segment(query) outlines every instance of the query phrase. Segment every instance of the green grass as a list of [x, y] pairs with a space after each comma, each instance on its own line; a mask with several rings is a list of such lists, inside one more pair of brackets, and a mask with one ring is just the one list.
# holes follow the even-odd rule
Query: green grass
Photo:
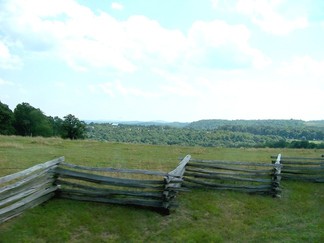
[[[0, 242], [148, 242], [304, 242], [324, 242], [324, 184], [317, 184], [297, 182], [282, 182], [283, 190], [281, 199], [226, 191], [210, 191], [196, 190], [186, 193], [181, 193], [177, 199], [179, 207], [168, 216], [162, 216], [157, 212], [143, 208], [57, 199], [53, 199], [42, 205], [27, 211], [20, 216], [0, 225]], [[29, 138], [0, 136], [0, 176], [6, 175], [52, 159], [61, 156], [65, 156], [67, 162], [83, 165], [129, 168], [149, 169], [163, 171], [171, 171], [178, 165], [178, 158], [190, 154], [195, 158], [265, 162], [270, 162], [270, 155], [282, 154], [288, 156], [318, 156], [324, 154], [324, 150], [260, 149], [239, 149], [163, 146], [108, 143], [92, 141], [67, 141], [57, 138]]]

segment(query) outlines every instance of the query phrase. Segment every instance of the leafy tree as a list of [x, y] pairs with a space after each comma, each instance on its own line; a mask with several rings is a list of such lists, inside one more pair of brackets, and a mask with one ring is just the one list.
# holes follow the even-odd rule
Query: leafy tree
[[62, 132], [62, 128], [63, 120], [57, 116], [53, 117], [49, 116], [51, 117], [48, 117], [49, 120], [51, 124], [53, 130], [52, 135], [53, 136], [61, 136]]
[[18, 135], [27, 136], [45, 136], [47, 137], [52, 135], [52, 128], [51, 124], [49, 120], [40, 109], [37, 109], [27, 103], [21, 103], [23, 104], [18, 104], [15, 109], [14, 112], [15, 121], [14, 126]]
[[32, 135], [31, 122], [32, 124], [31, 119], [29, 115], [35, 108], [30, 105], [27, 103], [21, 103], [23, 104], [18, 104], [14, 110], [15, 123], [14, 124], [15, 130], [16, 128], [17, 135], [28, 136], [28, 135]]
[[44, 115], [42, 111], [38, 109], [34, 109], [36, 110], [31, 111], [30, 115], [32, 123], [32, 134], [35, 136], [41, 136], [48, 137], [52, 136], [52, 130], [53, 132], [52, 126], [48, 117]]
[[15, 133], [15, 130], [13, 126], [14, 120], [14, 115], [13, 113], [8, 106], [9, 105], [3, 104], [1, 101], [0, 103], [0, 134], [7, 135], [11, 135]]
[[83, 139], [85, 136], [86, 126], [84, 122], [82, 121], [81, 121], [73, 115], [69, 114], [70, 115], [65, 116], [62, 125], [62, 136], [63, 138], [76, 139]]

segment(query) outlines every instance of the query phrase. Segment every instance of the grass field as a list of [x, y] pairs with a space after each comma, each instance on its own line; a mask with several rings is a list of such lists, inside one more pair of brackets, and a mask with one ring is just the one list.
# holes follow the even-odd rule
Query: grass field
[[[288, 182], [282, 181], [283, 190], [281, 199], [233, 192], [207, 191], [196, 190], [180, 194], [177, 199], [179, 207], [168, 216], [162, 216], [157, 212], [143, 208], [57, 199], [53, 199], [42, 205], [28, 211], [20, 216], [0, 225], [0, 242], [144, 242], [302, 242], [324, 242], [324, 184], [317, 184], [297, 182]], [[239, 149], [163, 146], [108, 143], [92, 141], [69, 141], [56, 138], [32, 138], [0, 136], [0, 176], [10, 174], [57, 157], [64, 156], [66, 161], [75, 164], [106, 167], [149, 169], [169, 172], [177, 166], [179, 158], [191, 153], [193, 158], [264, 162], [270, 162], [270, 155], [281, 153], [288, 156], [319, 156], [324, 154], [324, 150], [260, 149]]]

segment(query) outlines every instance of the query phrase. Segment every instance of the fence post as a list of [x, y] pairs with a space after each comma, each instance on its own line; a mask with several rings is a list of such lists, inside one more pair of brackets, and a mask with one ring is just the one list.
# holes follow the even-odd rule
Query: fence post
[[279, 197], [281, 197], [280, 193], [281, 193], [280, 185], [281, 177], [281, 166], [282, 168], [281, 159], [281, 154], [278, 154], [277, 158], [274, 164], [273, 174], [272, 179], [272, 193], [273, 197], [281, 198]]
[[186, 165], [189, 161], [191, 157], [190, 155], [187, 155], [179, 164], [176, 169], [168, 173], [168, 175], [164, 177], [164, 185], [165, 183], [163, 194], [163, 208], [164, 208], [169, 212], [170, 205], [170, 201], [174, 198], [176, 197], [176, 195], [180, 189], [182, 181], [183, 181], [183, 175], [185, 171], [185, 167]]

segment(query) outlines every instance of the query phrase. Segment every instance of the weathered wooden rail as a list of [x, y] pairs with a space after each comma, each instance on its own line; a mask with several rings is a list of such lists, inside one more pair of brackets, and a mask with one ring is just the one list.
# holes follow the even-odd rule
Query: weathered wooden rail
[[80, 166], [66, 163], [62, 163], [55, 170], [57, 177], [56, 184], [58, 185], [57, 196], [63, 198], [88, 201], [111, 203], [118, 204], [143, 206], [163, 209], [166, 213], [175, 205], [174, 198], [181, 189], [182, 177], [182, 169], [189, 160], [191, 156], [187, 156], [180, 162], [178, 167], [174, 171], [167, 173], [154, 171], [121, 169], [109, 168], [99, 168]]
[[259, 194], [268, 194], [276, 197], [280, 197], [280, 171], [281, 167], [280, 160], [280, 154], [277, 159], [277, 163], [273, 164], [249, 162], [236, 162], [213, 160], [205, 160], [191, 159], [187, 165], [184, 175], [184, 181], [183, 186], [190, 188], [206, 188], [216, 190], [231, 190]]
[[324, 182], [324, 157], [316, 158], [284, 157], [280, 155], [271, 157], [273, 163], [265, 163], [192, 159], [189, 155], [182, 159], [176, 169], [168, 173], [164, 172], [143, 170], [107, 168], [97, 168], [66, 163], [63, 157], [39, 164], [25, 170], [9, 175], [0, 178], [0, 223], [6, 221], [28, 209], [36, 206], [54, 197], [78, 200], [150, 207], [160, 209], [169, 214], [169, 210], [176, 206], [175, 199], [178, 193], [186, 188], [207, 188], [215, 190], [231, 190], [257, 194], [265, 194], [280, 198], [280, 179], [317, 182]]
[[51, 171], [61, 162], [64, 161], [64, 157], [62, 157], [57, 159], [49, 161], [45, 163], [36, 165], [20, 172], [5, 176], [0, 178], [0, 223], [8, 220], [20, 214], [25, 210], [36, 206], [48, 200], [54, 196], [58, 186], [54, 185], [55, 179], [54, 175]]
[[[324, 183], [324, 157], [322, 156], [318, 158], [302, 157], [291, 157], [285, 156], [281, 158], [280, 162], [282, 165], [281, 175], [283, 180], [307, 181], [310, 182], [319, 182]], [[272, 162], [276, 162], [275, 161], [276, 156], [271, 156]]]
[[0, 178], [0, 223], [8, 220], [20, 214], [27, 209], [34, 207], [50, 199], [55, 196], [58, 197], [79, 200], [141, 206], [152, 207], [162, 209], [164, 213], [168, 213], [175, 204], [174, 200], [181, 188], [182, 179], [186, 163], [190, 160], [189, 154], [181, 161], [176, 169], [168, 173], [154, 171], [107, 168], [99, 168], [83, 166], [65, 163], [63, 157], [39, 164], [20, 172], [5, 176]]

